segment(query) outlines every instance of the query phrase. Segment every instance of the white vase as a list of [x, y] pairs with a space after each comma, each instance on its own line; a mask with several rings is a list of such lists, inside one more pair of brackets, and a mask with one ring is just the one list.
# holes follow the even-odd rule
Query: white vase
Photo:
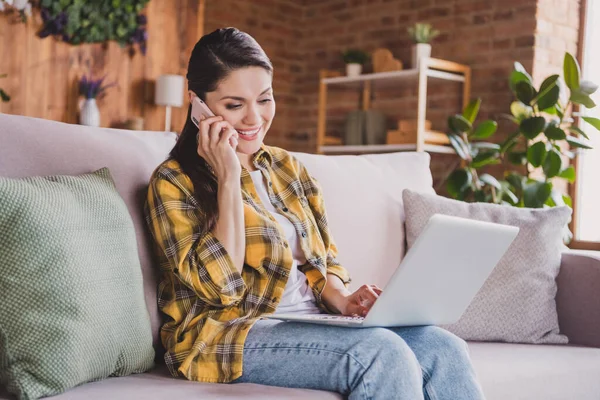
[[423, 58], [427, 58], [431, 56], [431, 45], [427, 43], [419, 43], [412, 46], [412, 68], [419, 69], [419, 61]]
[[362, 65], [357, 63], [349, 63], [347, 64], [346, 65], [346, 73], [348, 77], [356, 77], [360, 75], [362, 71]]
[[88, 126], [96, 127], [100, 126], [100, 113], [95, 98], [86, 99], [83, 104], [80, 111], [80, 124]]

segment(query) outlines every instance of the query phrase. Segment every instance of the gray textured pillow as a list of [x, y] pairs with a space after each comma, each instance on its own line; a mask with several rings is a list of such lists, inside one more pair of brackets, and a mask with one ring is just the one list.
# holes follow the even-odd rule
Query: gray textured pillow
[[405, 190], [403, 196], [406, 215], [406, 233], [408, 249], [412, 246], [432, 215], [437, 213], [516, 226], [520, 228], [519, 234], [458, 322], [444, 327], [465, 340], [486, 341], [499, 341], [523, 343], [567, 343], [567, 337], [559, 333], [555, 297], [557, 290], [555, 280], [560, 268], [563, 230], [571, 215], [571, 209], [565, 206], [546, 209], [528, 209], [481, 203], [467, 203], [438, 196]]
[[93, 173], [76, 176], [31, 177], [22, 179], [0, 178], [0, 382], [21, 399], [33, 399], [57, 394], [85, 382], [145, 371], [153, 366], [154, 353], [149, 316], [145, 303], [134, 227], [126, 206], [116, 190], [108, 168]]

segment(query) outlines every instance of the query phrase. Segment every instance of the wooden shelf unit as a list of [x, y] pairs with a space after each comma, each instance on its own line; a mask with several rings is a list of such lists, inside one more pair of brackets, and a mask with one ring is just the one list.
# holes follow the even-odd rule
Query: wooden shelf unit
[[[470, 98], [471, 82], [471, 70], [468, 66], [449, 61], [433, 58], [425, 58], [420, 61], [418, 69], [411, 69], [377, 73], [363, 74], [356, 77], [342, 76], [338, 71], [320, 70], [317, 139], [317, 153], [323, 154], [330, 153], [364, 153], [375, 152], [420, 151], [453, 154], [454, 150], [450, 146], [430, 144], [425, 142], [425, 129], [427, 94], [427, 82], [429, 78], [461, 82], [463, 87], [462, 96], [463, 109], [468, 103]], [[391, 88], [411, 84], [417, 84], [417, 141], [413, 144], [388, 144], [355, 146], [357, 145], [333, 145], [333, 143], [340, 143], [340, 138], [326, 136], [326, 126], [327, 94], [329, 86], [349, 89], [362, 90], [362, 110], [370, 110], [371, 92], [379, 87]]]

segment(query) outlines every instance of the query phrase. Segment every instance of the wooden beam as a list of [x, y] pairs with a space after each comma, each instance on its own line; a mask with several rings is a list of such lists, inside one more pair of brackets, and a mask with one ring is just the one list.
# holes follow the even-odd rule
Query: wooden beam
[[[587, 15], [587, 0], [581, 0], [580, 4], [579, 23], [577, 58], [583, 67], [585, 41], [585, 30]], [[568, 192], [572, 200], [573, 216], [569, 225], [569, 227], [574, 236], [573, 243], [585, 243], [577, 241], [576, 233], [577, 231], [577, 201], [578, 195], [577, 181], [574, 183], [568, 183]], [[578, 166], [579, 162], [579, 155], [572, 159], [571, 164], [575, 170], [575, 176], [579, 178], [579, 170]], [[579, 117], [574, 117], [574, 124], [579, 123]], [[575, 106], [579, 112], [579, 106]]]

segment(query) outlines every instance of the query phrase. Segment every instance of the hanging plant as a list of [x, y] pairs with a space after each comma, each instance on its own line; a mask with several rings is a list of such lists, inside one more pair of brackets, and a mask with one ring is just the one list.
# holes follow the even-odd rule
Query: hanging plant
[[71, 44], [76, 45], [84, 43], [99, 43], [111, 40], [117, 41], [121, 47], [130, 46], [130, 55], [136, 52], [134, 47], [137, 43], [142, 54], [146, 53], [148, 35], [146, 30], [147, 18], [141, 13], [149, 0], [99, 0], [95, 1], [71, 0], [41, 0], [39, 4], [44, 25], [37, 35], [42, 38], [52, 36]]

